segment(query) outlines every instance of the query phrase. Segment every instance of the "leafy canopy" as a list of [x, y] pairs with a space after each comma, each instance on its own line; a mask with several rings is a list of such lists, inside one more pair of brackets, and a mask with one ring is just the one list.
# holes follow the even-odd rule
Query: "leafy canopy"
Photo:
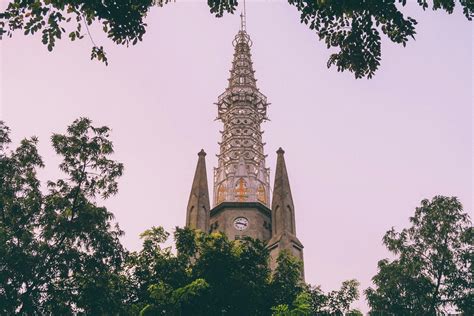
[[113, 152], [112, 144], [108, 138], [110, 130], [106, 127], [94, 127], [88, 119], [82, 118], [74, 121], [65, 134], [54, 134], [51, 139], [54, 150], [62, 159], [60, 166], [65, 178], [47, 182], [47, 188], [42, 187], [37, 175], [37, 169], [45, 166], [37, 150], [38, 140], [34, 137], [22, 141], [18, 148], [9, 152], [9, 128], [0, 122], [0, 314], [11, 315], [16, 313], [27, 315], [41, 315], [45, 314], [68, 315], [78, 313], [95, 314], [120, 313], [126, 293], [122, 288], [121, 268], [127, 253], [119, 242], [122, 231], [111, 223], [113, 216], [106, 208], [98, 205], [96, 196], [109, 197], [117, 192], [117, 180], [123, 172], [123, 165], [108, 158]]
[[[381, 38], [382, 34], [391, 41], [405, 46], [410, 38], [415, 38], [417, 21], [409, 16], [405, 16], [400, 8], [406, 6], [407, 0], [355, 0], [351, 1], [335, 0], [288, 0], [289, 4], [296, 7], [301, 14], [300, 20], [314, 30], [319, 39], [324, 41], [328, 48], [334, 48], [337, 52], [331, 54], [327, 63], [328, 67], [335, 66], [338, 71], [351, 71], [356, 78], [366, 77], [371, 78], [379, 67], [381, 59]], [[3, 34], [11, 37], [16, 30], [22, 30], [26, 36], [41, 32], [42, 43], [46, 45], [50, 52], [54, 47], [56, 40], [61, 39], [66, 33], [71, 41], [88, 36], [92, 43], [91, 59], [95, 58], [104, 62], [108, 62], [103, 46], [96, 44], [88, 27], [96, 21], [101, 24], [103, 30], [114, 43], [121, 45], [134, 45], [143, 39], [147, 25], [144, 21], [149, 10], [153, 7], [161, 7], [171, 0], [79, 0], [12, 0], [4, 11], [0, 13], [0, 39]], [[207, 0], [211, 13], [218, 17], [222, 17], [224, 13], [234, 13], [238, 4], [238, 0]], [[450, 14], [455, 10], [456, 0], [416, 0], [424, 11], [430, 7], [434, 10], [443, 10]], [[471, 21], [474, 14], [474, 3], [470, 0], [459, 0], [459, 5], [467, 19]]]
[[423, 200], [420, 207], [416, 208], [414, 216], [410, 218], [411, 226], [397, 233], [393, 228], [384, 235], [383, 243], [397, 258], [392, 261], [385, 259], [378, 262], [379, 272], [372, 278], [376, 288], [368, 288], [365, 292], [372, 312], [376, 313], [380, 312], [399, 315], [433, 315], [447, 312], [449, 308], [454, 307], [468, 316], [473, 313], [474, 299], [472, 292], [473, 277], [472, 272], [472, 243], [473, 231], [469, 216], [463, 212], [461, 203], [454, 197], [435, 196], [431, 201]]
[[325, 311], [329, 316], [333, 311], [344, 312], [354, 300], [358, 298], [358, 282], [354, 280], [344, 282], [341, 290], [325, 294], [319, 290], [319, 295], [336, 306], [336, 309], [328, 309], [321, 304], [315, 305], [312, 298], [311, 287], [301, 282], [302, 263], [286, 251], [281, 252], [277, 259], [278, 267], [272, 274], [269, 268], [269, 254], [263, 242], [249, 238], [238, 240], [228, 240], [226, 236], [220, 233], [206, 234], [186, 228], [177, 228], [174, 235], [177, 251], [175, 256], [169, 247], [162, 248], [161, 244], [165, 242], [169, 235], [161, 228], [153, 228], [142, 235], [144, 239], [142, 251], [131, 254], [131, 269], [136, 291], [131, 302], [135, 311], [140, 310], [141, 315], [223, 315], [313, 315]]
[[[272, 277], [268, 266], [269, 253], [263, 242], [248, 238], [237, 241], [229, 241], [225, 235], [219, 233], [207, 234], [185, 228], [177, 228], [174, 235], [178, 254], [173, 254], [170, 248], [162, 248], [160, 244], [167, 240], [168, 234], [161, 228], [153, 228], [142, 235], [144, 242], [143, 250], [137, 253], [132, 253], [130, 263], [133, 271], [132, 278], [137, 289], [133, 304], [145, 315], [155, 315], [160, 312], [170, 315], [220, 315], [224, 312], [228, 315], [268, 315], [272, 304], [271, 292], [275, 293], [286, 292], [279, 286], [281, 275]], [[285, 268], [288, 273], [299, 275], [301, 264]], [[299, 288], [299, 277], [286, 287]]]

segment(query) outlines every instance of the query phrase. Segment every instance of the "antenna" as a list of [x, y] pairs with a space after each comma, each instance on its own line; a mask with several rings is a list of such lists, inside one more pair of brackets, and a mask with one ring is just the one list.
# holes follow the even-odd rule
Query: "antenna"
[[245, 0], [243, 2], [243, 11], [240, 15], [241, 19], [241, 31], [247, 32], [246, 31], [246, 4]]

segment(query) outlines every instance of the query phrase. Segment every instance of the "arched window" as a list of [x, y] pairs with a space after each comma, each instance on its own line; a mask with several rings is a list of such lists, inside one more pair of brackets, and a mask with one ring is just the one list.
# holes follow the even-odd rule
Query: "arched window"
[[294, 230], [294, 219], [293, 212], [290, 206], [288, 204], [287, 206], [287, 217], [288, 229], [291, 233], [295, 233]]
[[278, 229], [281, 218], [281, 216], [279, 210], [279, 206], [278, 204], [273, 212], [272, 216], [276, 217], [275, 218], [273, 221], [275, 225], [273, 226], [275, 231], [275, 234], [278, 234]]
[[188, 221], [187, 226], [192, 227], [190, 228], [195, 228], [197, 223], [196, 222], [196, 216], [193, 215], [194, 210], [194, 206], [190, 206], [192, 207], [189, 209], [188, 217]]

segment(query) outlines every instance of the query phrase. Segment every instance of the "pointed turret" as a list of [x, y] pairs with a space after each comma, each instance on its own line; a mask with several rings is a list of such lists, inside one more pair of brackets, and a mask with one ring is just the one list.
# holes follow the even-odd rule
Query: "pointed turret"
[[208, 232], [209, 228], [209, 218], [210, 204], [208, 186], [206, 169], [205, 158], [206, 154], [203, 149], [198, 154], [198, 161], [187, 207], [186, 226], [194, 229], [198, 229], [204, 232]]
[[272, 225], [273, 229], [273, 235], [277, 235], [286, 232], [290, 233], [294, 235], [296, 234], [294, 211], [294, 207], [288, 175], [284, 157], [284, 150], [280, 147], [277, 152], [277, 161], [275, 174], [275, 178], [272, 201], [273, 219], [274, 224]]
[[[295, 217], [294, 207], [288, 175], [284, 157], [284, 150], [280, 147], [277, 152], [277, 161], [273, 194], [272, 201], [272, 239], [267, 243], [270, 250], [272, 270], [276, 264], [276, 259], [281, 251], [286, 250], [299, 259], [303, 261], [303, 246], [296, 236]], [[303, 273], [301, 278], [304, 278]]]

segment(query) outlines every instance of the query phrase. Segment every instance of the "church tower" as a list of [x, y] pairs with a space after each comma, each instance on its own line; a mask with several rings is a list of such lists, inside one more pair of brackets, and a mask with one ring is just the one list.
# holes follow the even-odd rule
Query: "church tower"
[[213, 208], [209, 210], [209, 198], [207, 185], [204, 150], [200, 152], [187, 210], [186, 226], [208, 232], [221, 231], [232, 240], [247, 236], [267, 242], [271, 257], [271, 266], [274, 270], [277, 256], [282, 250], [286, 250], [303, 261], [303, 246], [296, 236], [295, 213], [284, 156], [284, 151], [280, 148], [277, 152], [277, 163], [272, 204], [270, 198], [270, 172], [266, 166], [261, 124], [267, 120], [267, 98], [257, 88], [250, 51], [252, 42], [245, 29], [244, 19], [242, 27], [233, 41], [234, 52], [228, 87], [218, 98], [217, 107], [217, 119], [223, 123], [217, 166], [214, 170], [213, 197]]

